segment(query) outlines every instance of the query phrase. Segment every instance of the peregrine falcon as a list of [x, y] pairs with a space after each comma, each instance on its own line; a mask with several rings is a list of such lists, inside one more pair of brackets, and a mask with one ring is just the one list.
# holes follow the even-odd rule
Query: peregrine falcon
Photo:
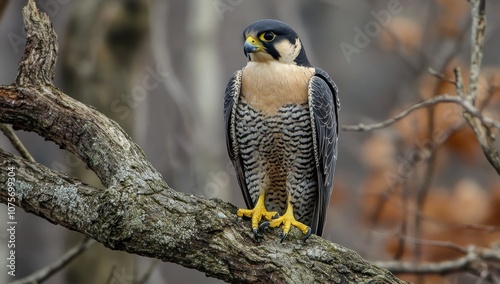
[[[305, 235], [304, 241], [313, 233], [321, 237], [332, 190], [333, 178], [337, 157], [338, 125], [338, 113], [340, 106], [337, 86], [325, 71], [310, 64], [300, 39], [295, 31], [286, 24], [277, 20], [268, 19], [258, 21], [248, 26], [243, 33], [244, 44], [243, 49], [248, 61], [245, 67], [235, 72], [227, 85], [224, 100], [224, 116], [227, 150], [236, 171], [238, 182], [248, 209], [238, 209], [237, 215], [251, 218], [252, 229], [257, 240], [258, 230], [267, 227], [281, 227], [283, 231], [281, 242], [285, 239], [291, 227], [295, 226]], [[268, 220], [259, 225], [263, 217]]]

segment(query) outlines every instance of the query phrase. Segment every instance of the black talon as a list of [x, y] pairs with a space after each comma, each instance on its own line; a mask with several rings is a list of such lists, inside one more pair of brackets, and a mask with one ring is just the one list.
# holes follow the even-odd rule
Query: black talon
[[283, 233], [281, 239], [280, 238], [280, 243], [282, 243], [285, 239], [287, 235], [287, 233]]
[[258, 233], [258, 232], [257, 228], [253, 228], [253, 231], [255, 239], [257, 242], [259, 240]]
[[266, 222], [261, 223], [261, 225], [259, 225], [259, 231], [262, 231], [266, 229], [270, 226], [270, 222], [268, 221], [264, 221]]
[[280, 215], [277, 211], [276, 215], [273, 216], [272, 219], [276, 219], [280, 217]]
[[309, 227], [308, 226], [308, 230], [304, 238], [303, 237], [303, 242], [304, 242], [311, 236], [312, 232], [311, 228]]

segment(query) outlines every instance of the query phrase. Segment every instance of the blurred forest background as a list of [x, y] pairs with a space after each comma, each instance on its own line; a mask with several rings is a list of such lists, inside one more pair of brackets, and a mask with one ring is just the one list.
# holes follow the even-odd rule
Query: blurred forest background
[[[298, 32], [312, 64], [326, 70], [339, 86], [342, 108], [340, 114], [340, 125], [368, 124], [383, 121], [416, 102], [443, 94], [455, 95], [455, 85], [436, 77], [442, 76], [453, 81], [453, 67], [460, 67], [466, 79], [469, 71], [471, 20], [469, 3], [464, 0], [296, 0], [292, 1], [246, 0], [85, 0], [39, 0], [36, 4], [50, 16], [59, 39], [59, 55], [55, 85], [71, 96], [94, 107], [119, 123], [145, 151], [150, 160], [171, 187], [182, 192], [224, 199], [243, 208], [244, 203], [226, 152], [222, 119], [222, 99], [226, 83], [232, 73], [246, 64], [242, 48], [242, 31], [248, 24], [263, 18], [276, 18], [288, 23]], [[462, 108], [454, 104], [439, 104], [415, 112], [396, 124], [379, 130], [360, 132], [341, 131], [339, 157], [333, 194], [324, 237], [356, 251], [368, 260], [390, 260], [439, 261], [461, 257], [465, 253], [456, 248], [471, 245], [482, 247], [500, 246], [500, 179], [494, 168], [486, 161], [474, 133], [462, 118]], [[109, 250], [97, 244], [45, 283], [131, 283], [153, 267], [147, 283], [221, 283], [196, 272], [176, 265]], [[82, 239], [80, 235], [18, 210], [17, 247], [17, 276], [23, 277], [53, 262]], [[488, 0], [486, 10], [487, 26], [478, 102], [485, 116], [500, 120], [500, 1]], [[9, 85], [15, 78], [25, 42], [21, 11], [26, 1], [0, 1], [0, 83]], [[75, 175], [92, 184], [99, 185], [96, 177], [71, 155], [34, 134], [21, 131], [17, 133], [37, 161], [51, 168]], [[403, 279], [420, 283], [476, 283], [478, 277], [460, 272], [439, 276], [400, 275]], [[9, 140], [0, 133], [0, 147], [15, 154]], [[3, 257], [0, 261], [0, 283], [9, 281]], [[6, 221], [0, 221], [0, 237], [6, 239]], [[490, 272], [500, 275], [498, 263], [487, 266]], [[0, 245], [0, 255], [6, 255], [6, 245]], [[6, 206], [0, 204], [0, 212], [7, 212]], [[431, 75], [429, 68], [441, 76]]]

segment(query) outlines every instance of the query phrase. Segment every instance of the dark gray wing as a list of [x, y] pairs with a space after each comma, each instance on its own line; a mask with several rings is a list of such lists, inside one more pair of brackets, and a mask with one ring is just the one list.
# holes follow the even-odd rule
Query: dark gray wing
[[254, 205], [247, 188], [244, 170], [243, 163], [239, 154], [239, 148], [237, 143], [235, 126], [236, 122], [235, 119], [236, 115], [236, 111], [241, 89], [241, 81], [242, 71], [240, 70], [235, 72], [229, 81], [226, 87], [224, 99], [224, 121], [226, 144], [229, 157], [235, 168], [238, 182], [246, 204], [248, 208], [253, 208]]
[[313, 220], [311, 225], [313, 233], [321, 236], [326, 218], [327, 210], [332, 190], [333, 178], [337, 157], [337, 145], [339, 129], [338, 126], [338, 112], [340, 109], [340, 101], [338, 95], [338, 89], [336, 85], [326, 72], [318, 68], [315, 68], [315, 74], [310, 80], [309, 85], [308, 96], [313, 134], [314, 155], [316, 160], [316, 165], [318, 188], [318, 198], [315, 206]]

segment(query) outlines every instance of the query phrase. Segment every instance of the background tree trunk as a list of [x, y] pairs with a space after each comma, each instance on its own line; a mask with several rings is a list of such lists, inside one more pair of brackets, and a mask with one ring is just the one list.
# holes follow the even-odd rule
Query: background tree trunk
[[[145, 60], [143, 50], [147, 42], [149, 31], [149, 17], [150, 1], [143, 0], [139, 1], [101, 1], [89, 0], [76, 3], [66, 31], [61, 51], [63, 90], [74, 98], [101, 111], [108, 117], [119, 123], [126, 133], [135, 138], [136, 104], [140, 102], [146, 102], [146, 90], [133, 87], [141, 84], [141, 77], [144, 73], [142, 67]], [[136, 259], [133, 255], [108, 250], [102, 246], [98, 245], [92, 247], [89, 253], [78, 258], [66, 273], [67, 283], [106, 283], [112, 270], [117, 267], [133, 273]], [[92, 171], [88, 170], [85, 164], [76, 162], [72, 165], [70, 173], [85, 182], [97, 186], [101, 186], [99, 180]], [[82, 237], [77, 234], [67, 233], [67, 248], [73, 245]]]

